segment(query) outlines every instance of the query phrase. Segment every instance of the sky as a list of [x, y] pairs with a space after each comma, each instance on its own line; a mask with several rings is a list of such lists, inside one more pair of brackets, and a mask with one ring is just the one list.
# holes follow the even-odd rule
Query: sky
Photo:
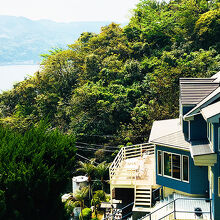
[[135, 6], [140, 0], [0, 0], [0, 15], [4, 15], [21, 16], [34, 20], [47, 19], [59, 22], [87, 21], [106, 21], [127, 22], [131, 15], [130, 11], [135, 8]]

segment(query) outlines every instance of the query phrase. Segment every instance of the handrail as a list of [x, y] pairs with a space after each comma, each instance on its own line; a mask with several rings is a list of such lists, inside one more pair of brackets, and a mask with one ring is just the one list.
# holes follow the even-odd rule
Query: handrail
[[139, 144], [128, 146], [122, 147], [115, 158], [111, 165], [109, 169], [110, 179], [110, 181], [115, 174], [116, 176], [116, 170], [121, 167], [121, 162], [125, 160], [125, 159], [129, 159], [144, 156], [142, 155], [146, 152], [148, 152], [148, 154], [154, 153], [154, 145], [153, 145], [149, 143], [142, 143], [144, 144]]
[[[152, 214], [153, 214], [166, 207], [167, 206], [169, 206], [171, 204], [176, 204], [174, 203], [178, 200], [201, 200], [210, 201], [210, 203], [212, 199], [202, 198], [177, 198], [172, 201], [159, 208], [148, 214], [139, 219], [140, 220], [142, 220], [148, 217], [151, 219]], [[187, 211], [177, 211], [175, 210], [175, 206], [174, 205], [174, 210], [168, 214], [163, 216], [163, 217], [159, 219], [159, 220], [164, 218], [169, 215], [176, 212], [185, 212]], [[210, 208], [210, 212], [200, 212], [203, 213], [210, 213], [210, 220], [211, 218], [211, 206]], [[186, 212], [188, 213], [192, 213], [189, 211]]]
[[[134, 205], [134, 202], [131, 203], [121, 208], [122, 211], [127, 208], [131, 206], [132, 205]], [[110, 217], [114, 217], [115, 213], [112, 214], [103, 219], [104, 220], [106, 220], [110, 218]], [[122, 220], [123, 218], [124, 217], [126, 216], [122, 216]], [[130, 214], [130, 213], [129, 212], [129, 214]]]

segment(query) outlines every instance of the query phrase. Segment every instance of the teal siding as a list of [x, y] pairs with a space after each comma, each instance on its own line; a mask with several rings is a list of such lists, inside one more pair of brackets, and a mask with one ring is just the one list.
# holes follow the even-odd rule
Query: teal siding
[[[206, 167], [202, 167], [194, 166], [194, 163], [190, 155], [190, 152], [180, 150], [172, 148], [160, 146], [156, 146], [156, 183], [159, 185], [165, 186], [174, 189], [191, 194], [199, 194], [204, 195], [207, 193], [208, 189], [208, 168]], [[178, 154], [185, 155], [189, 157], [189, 183], [163, 176], [158, 175], [157, 172], [157, 152], [158, 150], [165, 151]]]
[[[188, 121], [184, 121], [182, 118], [182, 127], [184, 135], [188, 138]], [[183, 106], [182, 109], [182, 115], [184, 115], [190, 111], [194, 106]]]
[[190, 141], [196, 140], [207, 139], [207, 124], [205, 120], [204, 119], [201, 114], [199, 115], [194, 116], [194, 120], [190, 121], [189, 138]]
[[212, 197], [213, 201], [213, 211], [214, 219], [216, 219], [220, 218], [220, 197], [218, 195], [218, 177], [220, 177], [220, 154], [218, 148], [218, 138], [220, 138], [218, 134], [218, 129], [220, 126], [220, 124], [212, 124], [214, 125], [214, 129], [213, 136], [214, 134], [213, 142], [213, 146], [215, 151], [218, 155], [217, 160], [217, 162], [213, 168], [212, 166], [212, 171], [214, 175], [214, 184], [213, 193], [211, 197]]

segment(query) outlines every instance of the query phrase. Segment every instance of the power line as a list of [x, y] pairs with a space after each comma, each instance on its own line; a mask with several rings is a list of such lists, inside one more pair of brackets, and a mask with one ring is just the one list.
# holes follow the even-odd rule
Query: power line
[[[76, 146], [77, 148], [87, 150], [89, 150], [96, 151], [101, 149], [92, 148], [80, 146]], [[102, 151], [111, 152], [116, 152], [114, 150], [102, 149], [101, 148]]]
[[[82, 134], [77, 134], [75, 135], [80, 136], [95, 137], [100, 137], [115, 138], [123, 138], [123, 136], [108, 135], [96, 135]], [[149, 136], [145, 135], [145, 136], [142, 135], [133, 135], [128, 137], [145, 137], [145, 138]]]
[[[91, 161], [91, 160], [77, 153], [76, 154], [76, 155], [86, 160]], [[94, 163], [98, 165], [100, 163], [98, 163], [94, 161]]]
[[118, 149], [118, 147], [114, 146], [108, 146], [95, 144], [91, 144], [82, 142], [77, 142], [75, 143], [89, 146], [91, 146], [89, 145], [94, 146], [103, 147], [115, 149]]

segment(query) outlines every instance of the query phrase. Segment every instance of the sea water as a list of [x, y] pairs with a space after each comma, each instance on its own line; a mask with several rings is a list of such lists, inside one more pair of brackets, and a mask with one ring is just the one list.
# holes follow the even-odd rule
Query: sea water
[[8, 65], [6, 66], [0, 66], [0, 93], [1, 93], [10, 89], [12, 89], [14, 84], [25, 79], [25, 77], [32, 76], [35, 72], [39, 70], [39, 65]]

